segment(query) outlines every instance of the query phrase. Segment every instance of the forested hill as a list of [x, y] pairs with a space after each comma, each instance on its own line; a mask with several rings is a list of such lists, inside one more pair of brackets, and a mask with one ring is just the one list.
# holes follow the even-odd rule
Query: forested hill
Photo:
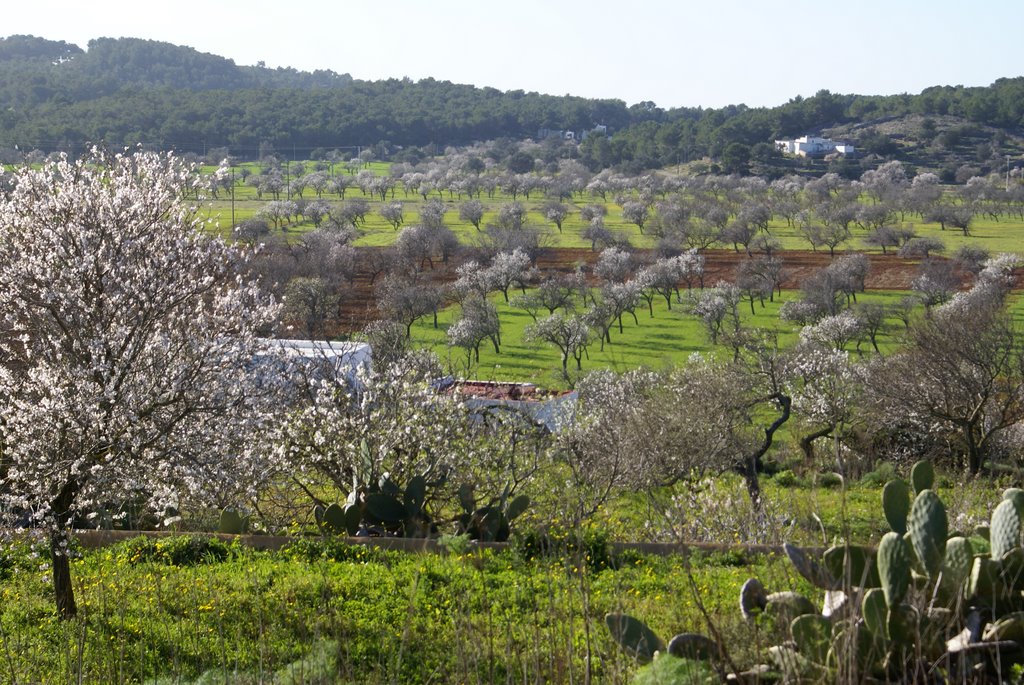
[[[648, 101], [628, 106], [622, 101], [497, 90], [430, 79], [363, 81], [330, 71], [301, 72], [294, 69], [236, 65], [232, 60], [167, 43], [130, 38], [91, 40], [86, 50], [65, 42], [27, 36], [0, 38], [0, 149], [79, 149], [87, 141], [119, 145], [141, 143], [195, 153], [221, 146], [242, 157], [254, 157], [263, 142], [306, 156], [313, 150], [384, 143], [394, 146], [460, 145], [486, 139], [535, 137], [541, 128], [581, 132], [603, 124], [611, 137], [592, 136], [579, 150], [585, 162], [595, 168], [616, 165], [642, 169], [707, 157], [744, 162], [770, 156], [772, 139], [843, 127], [859, 146], [882, 153], [889, 142], [874, 129], [857, 130], [865, 122], [911, 115], [954, 119], [964, 125], [996, 129], [1016, 136], [1024, 125], [1024, 78], [1000, 79], [989, 87], [936, 86], [916, 95], [877, 96], [839, 95], [825, 91], [772, 108], [727, 107], [663, 109]], [[922, 134], [937, 137], [946, 131], [925, 123]]]

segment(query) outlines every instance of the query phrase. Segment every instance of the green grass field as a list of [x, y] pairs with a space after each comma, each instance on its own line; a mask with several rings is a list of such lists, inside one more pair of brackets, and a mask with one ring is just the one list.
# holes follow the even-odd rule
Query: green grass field
[[[798, 591], [818, 604], [823, 592], [809, 585], [782, 555], [753, 555], [739, 549], [664, 557], [608, 549], [607, 540], [632, 539], [644, 511], [640, 500], [615, 506], [620, 518], [605, 517], [580, 530], [549, 528], [545, 553], [523, 522], [511, 549], [501, 552], [474, 549], [463, 540], [450, 541], [447, 554], [387, 552], [317, 537], [298, 537], [285, 551], [261, 552], [215, 540], [179, 536], [156, 541], [139, 538], [98, 550], [78, 550], [71, 566], [80, 615], [70, 622], [55, 618], [44, 547], [24, 544], [5, 549], [0, 570], [0, 683], [274, 683], [578, 682], [589, 663], [595, 683], [630, 683], [638, 665], [612, 642], [602, 617], [618, 610], [642, 618], [664, 639], [683, 631], [707, 633], [709, 619], [726, 642], [736, 663], [744, 667], [763, 661], [766, 647], [784, 638], [785, 626], [743, 620], [736, 602], [745, 579], [757, 576], [770, 591]], [[828, 545], [847, 540], [873, 544], [887, 527], [880, 506], [881, 483], [851, 484], [847, 490], [815, 488], [807, 478], [780, 486], [780, 477], [765, 480], [766, 509], [775, 523], [770, 535], [807, 545]], [[939, 476], [939, 491], [949, 511], [951, 530], [961, 531], [986, 518], [1002, 484], [983, 481], [961, 484]], [[736, 529], [740, 519], [724, 500], [710, 510], [683, 512], [712, 526], [719, 520]], [[728, 543], [752, 533], [726, 527], [715, 542]], [[735, 476], [720, 479], [723, 492], [743, 488]]]

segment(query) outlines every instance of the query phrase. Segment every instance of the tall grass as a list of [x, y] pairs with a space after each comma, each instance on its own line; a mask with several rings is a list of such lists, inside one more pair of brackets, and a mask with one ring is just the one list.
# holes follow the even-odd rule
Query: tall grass
[[[308, 542], [278, 554], [235, 549], [222, 561], [199, 559], [179, 565], [137, 558], [130, 543], [85, 554], [74, 563], [81, 613], [74, 621], [58, 621], [53, 614], [49, 590], [35, 561], [26, 555], [3, 585], [5, 602], [0, 612], [0, 681], [14, 683], [186, 683], [327, 682], [454, 683], [555, 682], [629, 682], [636, 665], [616, 648], [603, 628], [603, 614], [615, 610], [642, 614], [663, 632], [701, 629], [702, 618], [685, 596], [687, 566], [683, 559], [634, 556], [619, 559], [616, 566], [591, 562], [581, 553], [530, 559], [522, 554], [468, 550], [461, 554], [402, 554]], [[753, 572], [781, 586], [795, 581], [779, 559], [750, 559], [750, 567], [713, 559], [699, 559], [692, 565], [704, 600], [730, 632], [746, 631], [734, 608], [736, 594], [745, 577]]]

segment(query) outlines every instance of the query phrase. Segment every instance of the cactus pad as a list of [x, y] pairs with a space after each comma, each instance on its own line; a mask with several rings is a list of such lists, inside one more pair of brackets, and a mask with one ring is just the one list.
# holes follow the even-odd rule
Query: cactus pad
[[939, 572], [945, 556], [945, 549], [948, 532], [948, 520], [944, 506], [936, 493], [928, 488], [918, 493], [913, 503], [908, 520], [908, 530], [915, 553], [930, 578], [935, 578]]
[[1013, 487], [1005, 489], [1002, 495], [1002, 499], [1013, 501], [1020, 513], [1024, 514], [1024, 489]]
[[403, 503], [393, 495], [381, 493], [371, 493], [365, 498], [366, 511], [369, 516], [383, 524], [396, 524], [405, 520], [407, 516], [407, 510]]
[[1008, 640], [1013, 640], [1020, 643], [1024, 643], [1024, 612], [1016, 612], [1005, 615], [993, 623], [989, 624], [985, 629], [982, 636], [982, 640], [986, 642]]
[[331, 503], [323, 512], [321, 518], [323, 525], [332, 533], [341, 535], [347, 533], [347, 528], [345, 524], [345, 513], [341, 506], [336, 503]]
[[1021, 532], [1021, 521], [1020, 512], [1015, 502], [1011, 499], [1004, 499], [993, 511], [990, 524], [990, 532], [991, 554], [994, 559], [999, 559], [1012, 549], [1020, 546]]
[[799, 593], [789, 591], [769, 594], [766, 599], [766, 613], [788, 623], [798, 616], [806, 614], [817, 614], [817, 609], [811, 601]]
[[888, 609], [883, 589], [873, 588], [864, 593], [861, 605], [861, 612], [866, 626], [873, 634], [883, 637], [888, 635], [887, 623], [888, 619]]
[[960, 589], [971, 572], [974, 552], [970, 541], [963, 537], [954, 537], [947, 540], [945, 557], [942, 568], [942, 579], [941, 583], [943, 594], [947, 600], [951, 602], [956, 600]]
[[670, 641], [667, 648], [669, 654], [678, 658], [702, 661], [717, 659], [720, 653], [717, 643], [704, 635], [696, 633], [682, 633], [674, 636]]
[[913, 466], [911, 470], [911, 481], [915, 493], [919, 494], [925, 490], [933, 489], [935, 477], [934, 469], [931, 463], [927, 461], [918, 461]]
[[806, 579], [816, 587], [828, 590], [838, 588], [839, 583], [827, 570], [798, 547], [789, 543], [783, 543], [784, 550], [796, 570]]
[[817, 664], [824, 664], [831, 644], [832, 623], [821, 615], [806, 614], [795, 618], [791, 623], [790, 628], [791, 636], [801, 654], [811, 661]]
[[635, 658], [641, 663], [648, 663], [653, 660], [655, 652], [665, 650], [665, 643], [643, 622], [629, 615], [621, 613], [610, 613], [605, 616], [605, 622], [614, 640], [629, 654]]
[[759, 579], [755, 578], [750, 578], [744, 584], [741, 589], [740, 596], [740, 605], [741, 611], [745, 619], [752, 619], [755, 615], [764, 611], [767, 605], [767, 599], [768, 595], [763, 585]]
[[237, 535], [243, 533], [245, 528], [245, 520], [237, 510], [225, 508], [221, 513], [219, 522], [218, 531], [223, 534], [230, 534]]
[[866, 547], [850, 545], [832, 547], [824, 552], [821, 563], [831, 576], [839, 581], [843, 586], [864, 587], [879, 587], [880, 583], [874, 554]]
[[891, 532], [882, 537], [878, 547], [877, 556], [879, 575], [887, 606], [891, 608], [901, 602], [909, 587], [911, 577], [910, 570], [910, 562], [908, 550], [901, 536], [895, 532]]
[[903, 603], [890, 607], [888, 615], [888, 634], [891, 640], [902, 645], [911, 645], [919, 635], [919, 623], [917, 610], [907, 604]]
[[968, 598], [988, 604], [994, 604], [1001, 597], [1001, 584], [999, 580], [999, 563], [987, 557], [975, 557], [973, 563], [966, 590]]
[[907, 518], [910, 508], [910, 489], [905, 481], [897, 479], [887, 482], [882, 491], [882, 501], [883, 511], [891, 530], [902, 535], [906, 532]]
[[425, 478], [421, 475], [415, 475], [409, 482], [406, 487], [403, 497], [403, 504], [409, 517], [417, 515], [421, 512], [425, 502], [427, 485]]

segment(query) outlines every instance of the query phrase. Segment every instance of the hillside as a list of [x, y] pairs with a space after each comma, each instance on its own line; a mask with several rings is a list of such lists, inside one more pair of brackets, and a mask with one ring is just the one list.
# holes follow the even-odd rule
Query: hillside
[[613, 166], [629, 173], [703, 160], [708, 170], [773, 175], [794, 172], [818, 173], [830, 167], [824, 163], [781, 160], [770, 141], [820, 131], [851, 139], [871, 160], [896, 158], [953, 175], [959, 167], [972, 164], [987, 172], [1006, 154], [1018, 155], [1024, 118], [1024, 78], [1000, 79], [989, 87], [935, 86], [917, 95], [876, 96], [834, 94], [824, 90], [809, 98], [797, 97], [775, 108], [749, 108], [742, 104], [715, 109], [694, 108], [664, 109], [649, 101], [628, 106], [624, 101], [499, 90], [432, 79], [363, 81], [327, 70], [301, 72], [294, 69], [236, 65], [232, 60], [172, 44], [133, 38], [98, 38], [86, 47], [29, 36], [0, 38], [0, 161], [17, 159], [23, 150], [80, 150], [87, 141], [119, 146], [139, 143], [198, 154], [217, 147], [243, 158], [257, 158], [261, 145], [269, 144], [295, 158], [309, 158], [313, 151], [373, 145], [385, 153], [409, 147], [424, 148], [429, 155], [446, 146], [504, 138], [515, 140], [536, 137], [541, 129], [588, 131], [601, 124], [609, 135], [593, 135], [578, 146], [577, 155], [593, 171]]

